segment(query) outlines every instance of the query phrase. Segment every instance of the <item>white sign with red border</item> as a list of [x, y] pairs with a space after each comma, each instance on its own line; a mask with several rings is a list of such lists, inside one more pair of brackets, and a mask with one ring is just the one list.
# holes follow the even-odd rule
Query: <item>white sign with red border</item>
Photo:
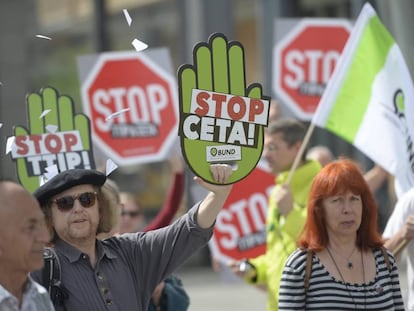
[[274, 186], [275, 176], [269, 172], [263, 162], [259, 162], [257, 166], [249, 175], [239, 182], [235, 183], [230, 194], [218, 216], [216, 222], [213, 236], [209, 243], [210, 248], [212, 253], [215, 258], [222, 262], [226, 262], [232, 260], [240, 260], [246, 258], [253, 258], [263, 254], [266, 248], [266, 219], [268, 200], [271, 191]]
[[[78, 65], [84, 76], [81, 89], [84, 111], [90, 117], [94, 143], [119, 165], [139, 164], [164, 160], [177, 138], [178, 124], [178, 102], [176, 81], [170, 66], [165, 66], [169, 55], [168, 50], [164, 49], [152, 55], [146, 52], [113, 52], [96, 55], [91, 65], [91, 56], [79, 59]], [[90, 67], [88, 73], [81, 67], [86, 64]]]
[[277, 19], [276, 24], [276, 41], [273, 53], [273, 90], [276, 95], [299, 119], [310, 120], [315, 112], [328, 81], [331, 76], [348, 38], [352, 27], [348, 20], [337, 19], [304, 18], [306, 19]]

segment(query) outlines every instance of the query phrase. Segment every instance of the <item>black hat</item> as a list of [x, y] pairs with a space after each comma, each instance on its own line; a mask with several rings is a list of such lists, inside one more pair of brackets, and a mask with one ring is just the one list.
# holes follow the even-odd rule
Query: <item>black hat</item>
[[62, 172], [50, 179], [36, 190], [33, 194], [37, 199], [40, 205], [44, 205], [51, 197], [77, 185], [90, 184], [96, 186], [101, 186], [105, 183], [106, 179], [106, 175], [101, 172], [95, 170], [81, 169], [70, 169]]

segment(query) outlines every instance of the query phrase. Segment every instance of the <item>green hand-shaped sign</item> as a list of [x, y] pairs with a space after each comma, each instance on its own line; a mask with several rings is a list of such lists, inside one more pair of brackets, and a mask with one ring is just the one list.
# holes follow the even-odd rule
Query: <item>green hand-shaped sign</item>
[[244, 58], [243, 48], [239, 42], [233, 41], [229, 43], [223, 34], [218, 33], [211, 36], [208, 43], [200, 43], [193, 49], [194, 65], [184, 65], [180, 67], [178, 75], [180, 106], [180, 123], [179, 134], [184, 157], [194, 173], [211, 183], [215, 183], [209, 169], [211, 163], [230, 163], [235, 167], [228, 183], [234, 183], [247, 176], [255, 167], [261, 156], [263, 145], [264, 128], [268, 121], [269, 98], [262, 95], [262, 87], [258, 84], [253, 84], [246, 88]]
[[56, 90], [50, 87], [42, 89], [40, 93], [31, 93], [26, 98], [27, 110], [29, 126], [29, 130], [22, 126], [14, 126], [15, 142], [11, 154], [13, 159], [16, 163], [18, 177], [20, 182], [28, 191], [33, 192], [40, 186], [40, 177], [44, 175], [45, 169], [53, 165], [57, 165], [59, 171], [75, 168], [95, 168], [91, 142], [90, 126], [90, 122], [86, 115], [80, 114], [74, 114], [74, 107], [72, 99], [67, 96], [60, 96]]

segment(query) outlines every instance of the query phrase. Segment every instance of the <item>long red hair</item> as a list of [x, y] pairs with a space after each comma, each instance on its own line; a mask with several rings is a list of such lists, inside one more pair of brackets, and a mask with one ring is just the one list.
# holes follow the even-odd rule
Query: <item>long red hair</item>
[[308, 201], [307, 212], [307, 218], [303, 232], [298, 242], [299, 248], [306, 248], [316, 251], [322, 251], [328, 244], [329, 238], [327, 233], [325, 217], [322, 206], [323, 200], [329, 197], [337, 195], [344, 194], [349, 191], [356, 195], [360, 195], [362, 200], [362, 218], [360, 226], [357, 232], [357, 245], [359, 249], [364, 250], [371, 248], [377, 248], [383, 246], [383, 241], [377, 227], [377, 206], [373, 195], [358, 166], [348, 159], [340, 159], [325, 166], [315, 177], [312, 184]]

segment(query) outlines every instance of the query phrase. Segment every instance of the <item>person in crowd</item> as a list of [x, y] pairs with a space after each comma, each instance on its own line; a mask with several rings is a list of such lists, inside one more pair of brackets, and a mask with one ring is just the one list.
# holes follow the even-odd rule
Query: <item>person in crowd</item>
[[406, 310], [410, 311], [414, 311], [414, 245], [412, 241], [414, 238], [414, 187], [402, 195], [402, 196], [398, 201], [386, 225], [383, 236], [386, 240], [384, 245], [399, 259], [403, 250], [406, 249], [407, 261], [407, 282], [408, 288], [406, 300]]
[[175, 216], [180, 207], [180, 206], [184, 192], [185, 181], [184, 170], [184, 166], [182, 158], [178, 153], [174, 153], [169, 160], [172, 177], [171, 183], [163, 206], [155, 218], [147, 225], [143, 209], [135, 194], [128, 192], [120, 192], [120, 199], [122, 203], [121, 219], [119, 229], [119, 233], [146, 231], [157, 229], [168, 225]]
[[[140, 231], [145, 232], [161, 228], [170, 224], [180, 205], [184, 191], [184, 166], [180, 155], [176, 154], [170, 160], [172, 176], [172, 183], [169, 189], [165, 203], [160, 211], [153, 221], [147, 226], [142, 208], [134, 194], [127, 192], [120, 192], [118, 186], [113, 180], [107, 179], [102, 189], [104, 195], [109, 204], [113, 205], [113, 209], [118, 209], [118, 213], [113, 213], [114, 217], [119, 218], [114, 220], [114, 223], [120, 223], [109, 233], [99, 234], [97, 238], [104, 239], [116, 235], [127, 233], [132, 233]], [[181, 281], [177, 276], [171, 275], [159, 283], [152, 294], [149, 306], [147, 311], [184, 311], [188, 309], [190, 301]]]
[[307, 218], [304, 231], [298, 243], [299, 248], [290, 255], [285, 265], [280, 283], [279, 310], [404, 310], [398, 275], [398, 269], [393, 255], [383, 247], [383, 241], [377, 227], [377, 206], [373, 195], [358, 166], [349, 159], [341, 159], [326, 165], [314, 179], [310, 192], [307, 210]]
[[[216, 164], [210, 167], [215, 184], [210, 184], [196, 176], [195, 181], [210, 191], [204, 199], [169, 226], [156, 230], [116, 236], [103, 240], [97, 239], [97, 234], [112, 230], [114, 212], [102, 194], [102, 187], [107, 177], [102, 173], [94, 170], [74, 169], [62, 172], [49, 180], [34, 192], [46, 216], [46, 220], [53, 234], [52, 241], [61, 265], [61, 286], [65, 293], [66, 298], [61, 305], [57, 306], [56, 310], [104, 310], [109, 309], [146, 311], [151, 297], [156, 286], [182, 264], [195, 252], [207, 243], [212, 234], [214, 222], [232, 187], [227, 182], [232, 170], [229, 165]], [[42, 278], [41, 271], [37, 271], [31, 275], [39, 282]]]
[[269, 118], [268, 116], [269, 123], [277, 120], [281, 118], [282, 116], [282, 114], [281, 105], [279, 101], [275, 99], [272, 99], [270, 103], [269, 110]]
[[364, 173], [364, 177], [369, 187], [374, 194], [384, 183], [387, 179], [389, 175], [380, 165], [374, 163], [373, 167]]
[[5, 180], [0, 180], [0, 196], [1, 200], [0, 205], [0, 310], [9, 311], [45, 311], [54, 310], [52, 303], [46, 290], [32, 279], [29, 275], [30, 272], [40, 269], [43, 265], [43, 250], [50, 238], [49, 232], [45, 223], [45, 218], [35, 198], [20, 185], [14, 182]]
[[[119, 193], [119, 199], [121, 203], [120, 218], [119, 226], [118, 230], [118, 234], [134, 232], [145, 231], [146, 219], [142, 205], [137, 197], [137, 195], [131, 192], [126, 192], [124, 191]], [[169, 222], [165, 224], [166, 226]]]
[[[390, 176], [379, 164], [374, 164], [370, 169], [365, 171], [364, 177], [374, 195], [378, 205], [378, 223], [380, 231], [382, 232], [389, 217], [391, 208], [395, 203], [392, 189], [388, 189], [390, 184], [389, 180]], [[334, 155], [328, 147], [321, 145], [316, 145], [308, 150], [307, 155], [307, 159], [311, 159], [318, 160], [323, 167], [335, 159]]]
[[319, 161], [319, 162], [322, 166], [323, 167], [334, 160], [335, 160], [335, 157], [329, 148], [323, 145], [317, 145], [312, 147], [308, 150], [306, 155], [306, 159]]
[[[380, 165], [376, 164], [364, 173], [364, 177], [368, 184], [372, 192], [377, 191], [382, 186], [389, 176], [389, 175]], [[317, 145], [312, 147], [307, 151], [306, 158], [310, 160], [316, 160], [320, 162], [323, 167], [330, 163], [336, 159], [331, 150], [327, 146], [321, 145]]]
[[248, 282], [257, 285], [262, 288], [267, 286], [267, 295], [268, 299], [267, 310], [277, 310], [279, 286], [280, 279], [285, 262], [290, 253], [295, 250], [297, 240], [304, 225], [306, 214], [306, 204], [312, 180], [321, 168], [319, 162], [305, 159], [305, 153], [302, 153], [298, 166], [293, 173], [291, 179], [288, 184], [288, 178], [294, 161], [301, 147], [306, 131], [305, 125], [300, 121], [289, 118], [282, 118], [269, 123], [264, 136], [264, 148], [263, 155], [276, 178], [276, 184], [270, 196], [266, 222], [267, 234], [267, 242], [266, 253], [256, 258], [250, 258], [245, 261], [234, 261], [229, 264], [234, 272]]
[[393, 177], [385, 170], [379, 165], [374, 163], [372, 167], [364, 173], [364, 177], [368, 184], [375, 197], [378, 207], [378, 224], [380, 232], [382, 233], [396, 203], [396, 196], [393, 185], [394, 185]]

